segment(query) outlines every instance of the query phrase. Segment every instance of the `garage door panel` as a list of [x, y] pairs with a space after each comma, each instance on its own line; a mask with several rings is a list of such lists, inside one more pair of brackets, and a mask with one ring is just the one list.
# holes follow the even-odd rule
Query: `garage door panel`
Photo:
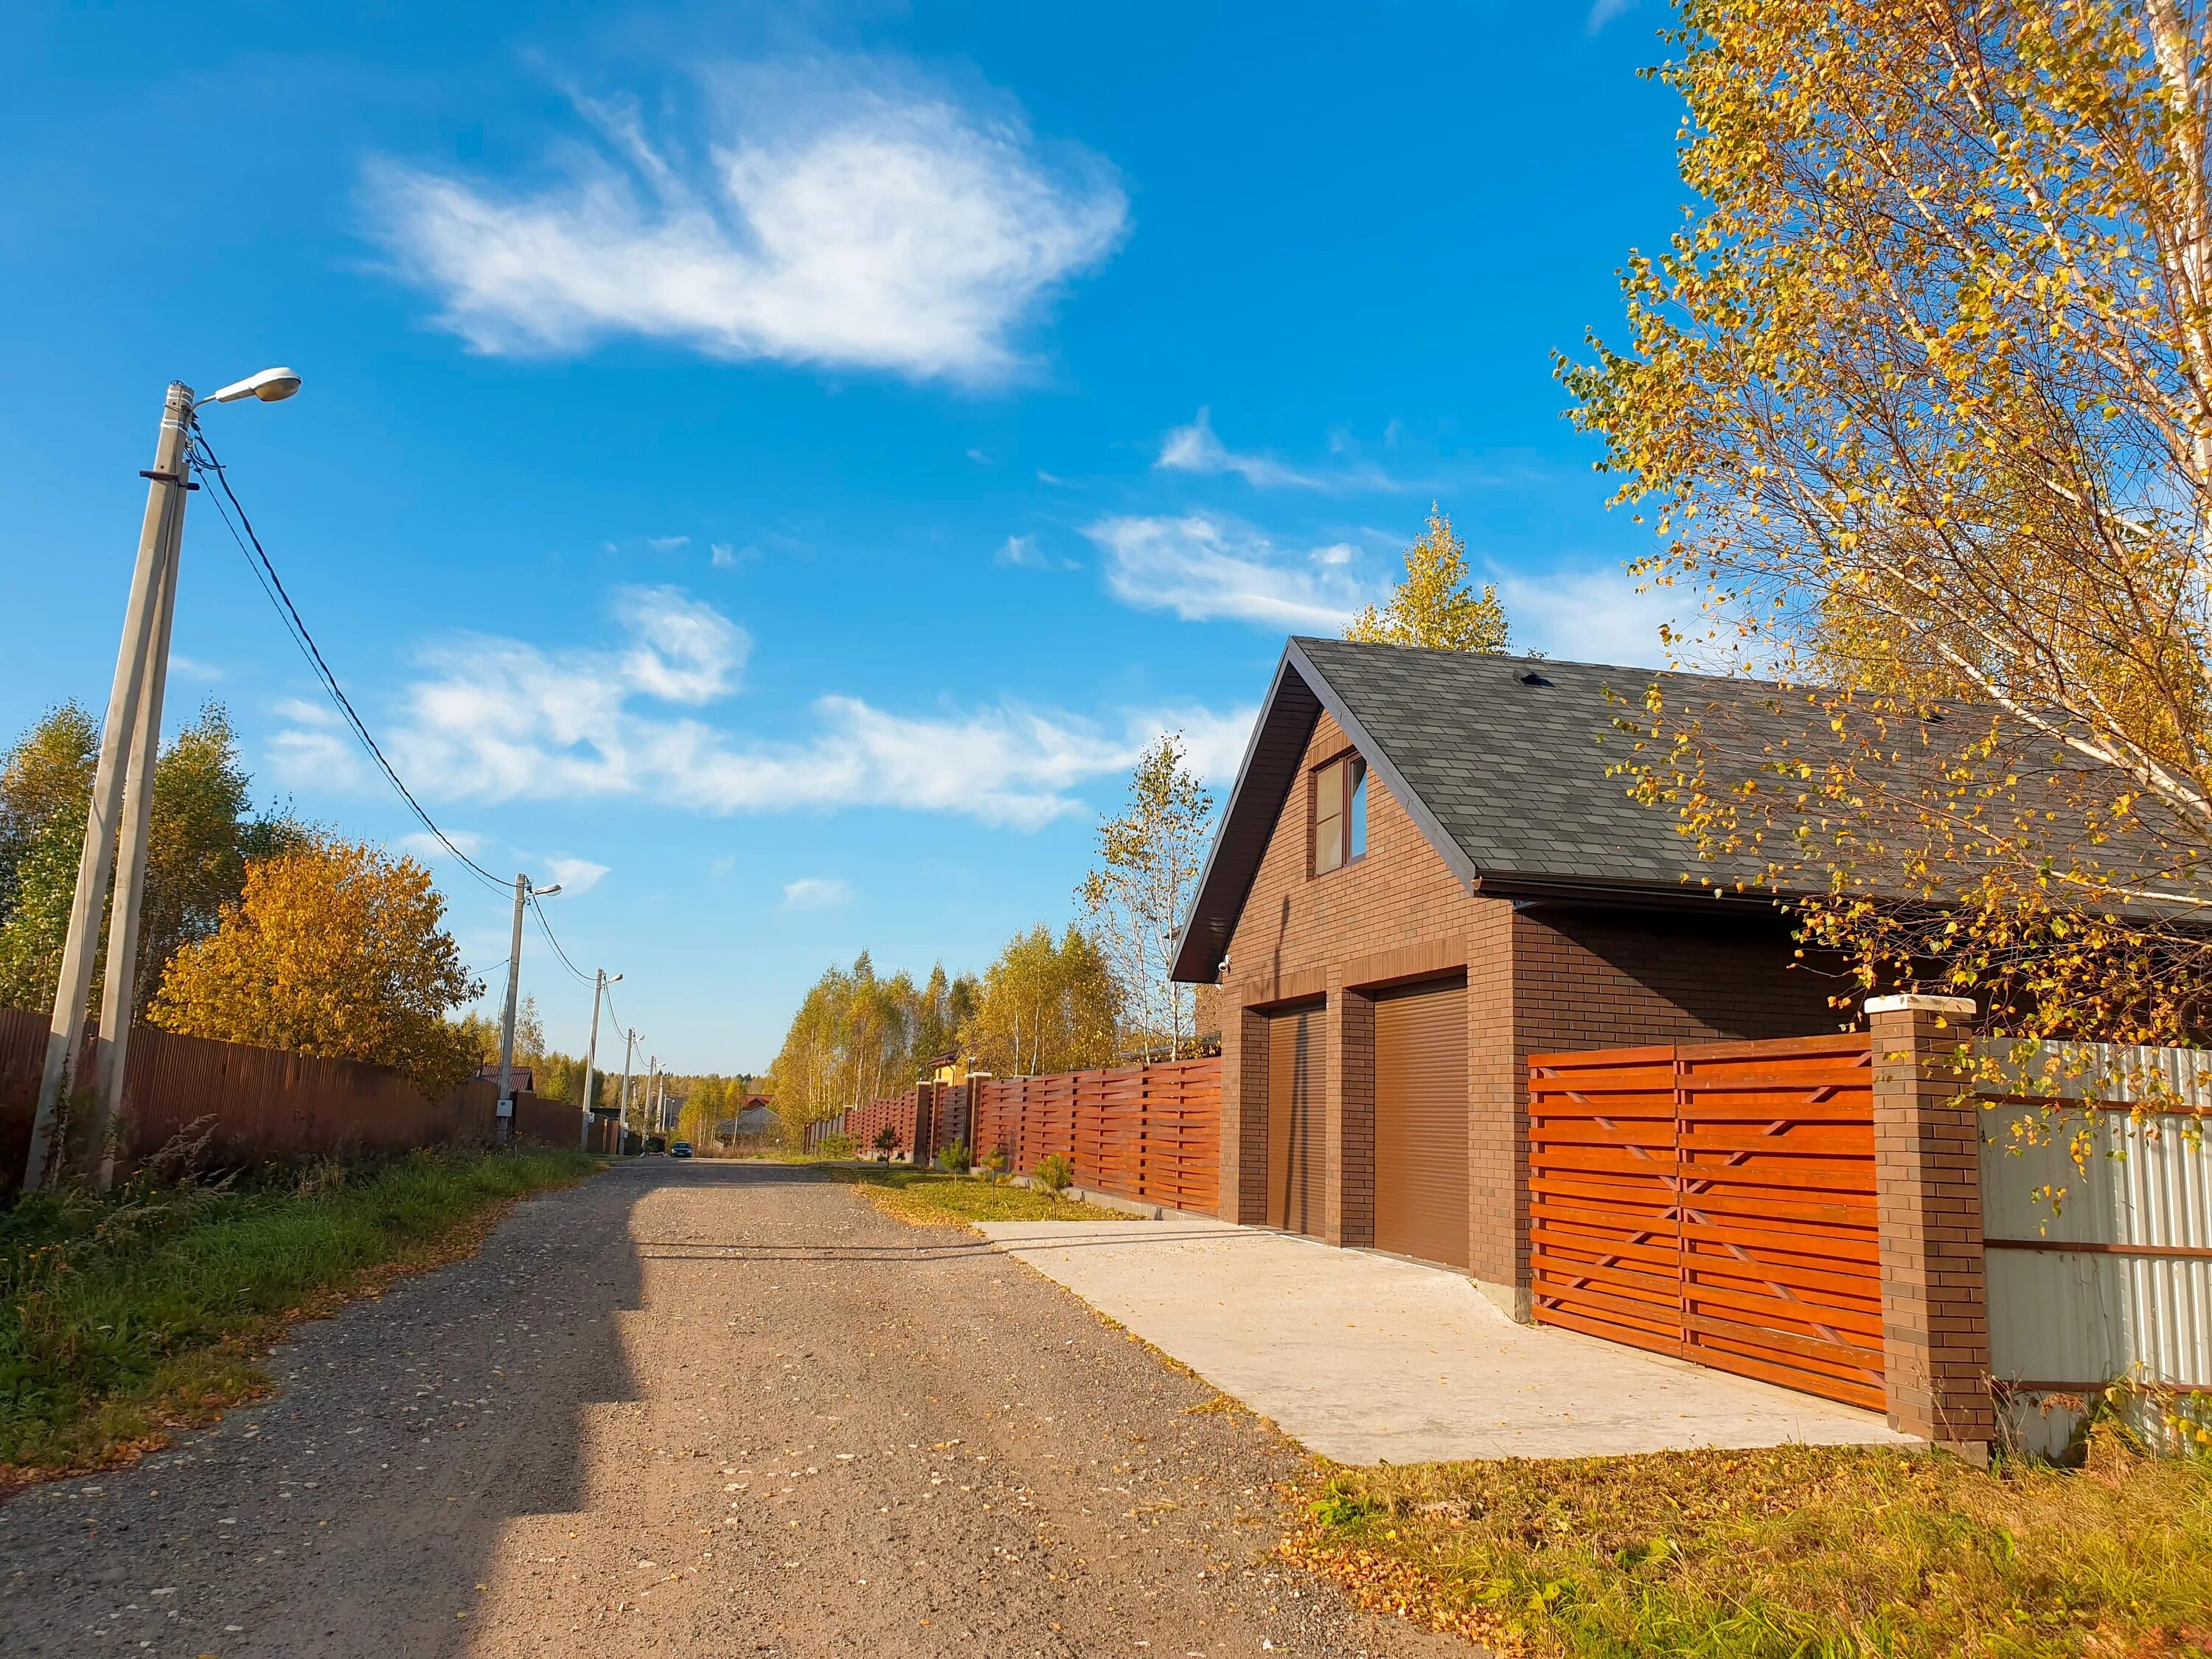
[[1375, 1243], [1382, 1250], [1464, 1268], [1470, 1263], [1468, 1154], [1469, 1127], [1466, 987], [1463, 979], [1413, 986], [1378, 994], [1375, 999], [1376, 1115]]

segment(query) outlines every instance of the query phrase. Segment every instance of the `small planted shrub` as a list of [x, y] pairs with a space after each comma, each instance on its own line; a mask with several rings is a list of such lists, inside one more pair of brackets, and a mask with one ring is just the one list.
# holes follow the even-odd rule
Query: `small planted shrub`
[[966, 1175], [972, 1166], [973, 1160], [969, 1148], [961, 1141], [954, 1140], [939, 1152], [939, 1160], [943, 1168], [955, 1175]]
[[1041, 1160], [1033, 1173], [1032, 1178], [1036, 1184], [1054, 1197], [1060, 1196], [1073, 1183], [1075, 1171], [1072, 1164], [1064, 1155], [1052, 1154]]
[[888, 1164], [901, 1145], [896, 1130], [886, 1124], [876, 1135], [872, 1144], [882, 1162]]
[[818, 1156], [827, 1160], [840, 1161], [853, 1158], [858, 1149], [855, 1138], [849, 1134], [839, 1133], [824, 1136], [817, 1142], [816, 1150]]
[[1006, 1158], [1002, 1148], [994, 1147], [985, 1153], [979, 1166], [992, 1182], [996, 1182], [1003, 1177], [1006, 1165]]

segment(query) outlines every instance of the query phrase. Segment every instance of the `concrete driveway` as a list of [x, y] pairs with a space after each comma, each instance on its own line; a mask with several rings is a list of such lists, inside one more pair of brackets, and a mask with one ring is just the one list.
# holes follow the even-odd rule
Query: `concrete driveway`
[[1566, 1331], [1515, 1324], [1458, 1274], [1367, 1252], [1333, 1249], [1304, 1238], [1185, 1215], [1152, 1223], [980, 1223], [994, 1245], [1037, 1269], [1324, 1456], [1346, 1463], [1617, 1455], [1700, 1447], [1750, 1448], [1790, 1443], [1915, 1444], [1871, 1413]]

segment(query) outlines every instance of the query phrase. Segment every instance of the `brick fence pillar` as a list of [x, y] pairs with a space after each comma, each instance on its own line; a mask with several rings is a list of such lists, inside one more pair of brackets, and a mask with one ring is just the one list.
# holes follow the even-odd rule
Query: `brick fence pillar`
[[1890, 1425], [1983, 1462], [1996, 1433], [1991, 1393], [1981, 1201], [1979, 1107], [1957, 1054], [1976, 1007], [1969, 999], [1901, 994], [1867, 1001], [1874, 1067], [1873, 1101], [1887, 1414]]

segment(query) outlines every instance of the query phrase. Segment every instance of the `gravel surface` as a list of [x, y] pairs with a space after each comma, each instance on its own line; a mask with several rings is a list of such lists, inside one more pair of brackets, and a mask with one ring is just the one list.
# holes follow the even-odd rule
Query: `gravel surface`
[[0, 1651], [11, 1659], [142, 1652], [222, 1659], [604, 1655], [1447, 1655], [1472, 1649], [1357, 1612], [1312, 1581], [1278, 1573], [1267, 1555], [1286, 1525], [1270, 1485], [1298, 1468], [1297, 1451], [1241, 1413], [1196, 1410], [1213, 1392], [1095, 1316], [1078, 1300], [962, 1230], [908, 1227], [804, 1168], [650, 1159], [518, 1207], [477, 1257], [307, 1327], [271, 1358], [279, 1395], [124, 1471], [31, 1489], [0, 1509]]

